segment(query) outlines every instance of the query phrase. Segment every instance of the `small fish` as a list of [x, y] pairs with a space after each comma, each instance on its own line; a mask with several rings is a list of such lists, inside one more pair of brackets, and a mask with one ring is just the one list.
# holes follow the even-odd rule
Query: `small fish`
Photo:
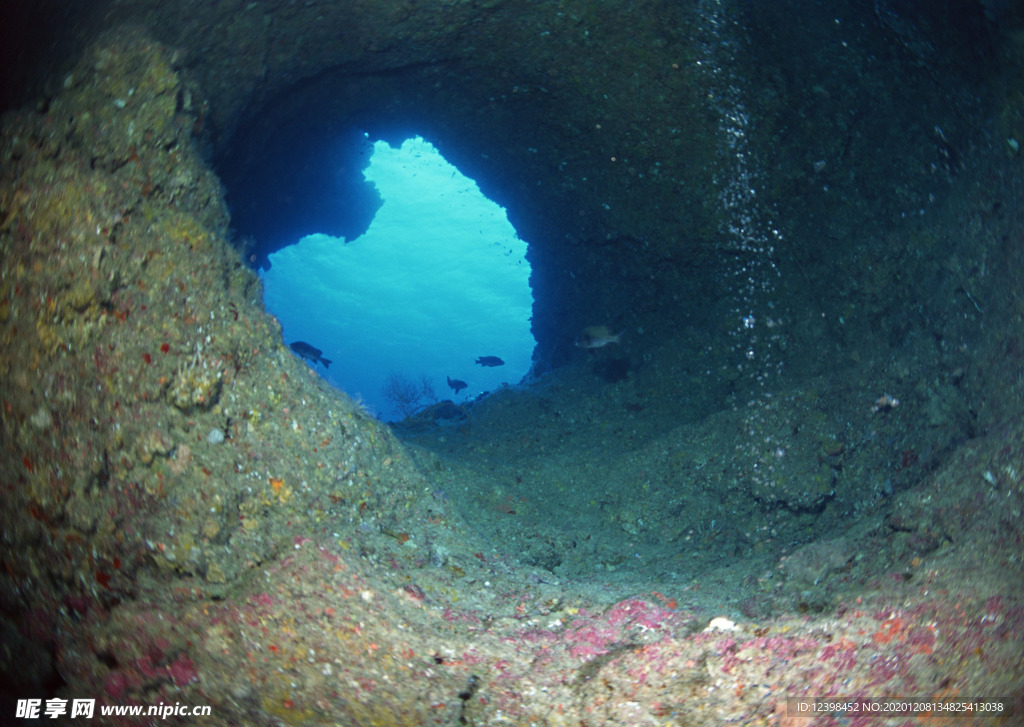
[[467, 383], [461, 380], [451, 378], [446, 376], [449, 387], [453, 389], [456, 395], [461, 390], [467, 388]]
[[620, 344], [624, 330], [618, 333], [613, 335], [606, 326], [589, 326], [582, 331], [576, 339], [575, 344], [578, 347], [588, 349], [600, 348], [612, 344]]
[[314, 363], [318, 362], [323, 364], [326, 369], [333, 362], [327, 359], [322, 356], [322, 351], [308, 343], [301, 341], [296, 341], [288, 345], [297, 355]]
[[505, 363], [502, 359], [496, 356], [482, 356], [477, 358], [475, 363], [485, 367], [495, 367], [504, 365]]
[[871, 412], [875, 413], [892, 410], [900, 404], [900, 401], [888, 394], [884, 394], [878, 398], [873, 407]]

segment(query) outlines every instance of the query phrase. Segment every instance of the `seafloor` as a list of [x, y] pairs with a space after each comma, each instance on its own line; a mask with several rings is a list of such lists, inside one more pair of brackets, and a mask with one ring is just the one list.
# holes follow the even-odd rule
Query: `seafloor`
[[[1014, 6], [990, 1], [942, 11], [908, 3], [769, 4], [586, 2], [151, 3], [139, 1], [11, 12], [0, 152], [0, 438], [2, 448], [0, 722], [11, 723], [21, 700], [96, 699], [97, 717], [48, 720], [73, 724], [334, 725], [723, 725], [1024, 724], [1024, 157], [1024, 23]], [[271, 137], [306, 124], [312, 104], [347, 125], [417, 115], [458, 157], [456, 138], [474, 150], [478, 175], [534, 237], [536, 376], [471, 404], [450, 420], [424, 414], [391, 426], [376, 420], [287, 349], [250, 266], [264, 223], [254, 210], [279, 191], [259, 167], [283, 163]], [[960, 704], [960, 711], [795, 713], [796, 698]], [[571, 345], [581, 326], [594, 323], [625, 329], [621, 344], [585, 352]], [[168, 719], [98, 715], [101, 706], [177, 705]], [[195, 704], [212, 708], [205, 719], [183, 714]]]

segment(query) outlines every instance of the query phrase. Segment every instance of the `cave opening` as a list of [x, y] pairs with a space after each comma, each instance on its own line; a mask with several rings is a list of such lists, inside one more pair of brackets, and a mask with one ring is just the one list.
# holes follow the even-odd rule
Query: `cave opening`
[[[372, 143], [363, 175], [381, 202], [364, 232], [354, 239], [313, 232], [269, 255], [266, 266], [260, 269], [266, 307], [283, 325], [285, 340], [329, 381], [361, 402], [382, 420], [396, 421], [430, 412], [449, 412], [457, 419], [462, 418], [461, 409], [438, 409], [442, 401], [464, 402], [499, 388], [516, 384], [528, 374], [535, 344], [530, 325], [533, 302], [526, 245], [509, 222], [504, 209], [483, 195], [476, 183], [446, 161], [434, 145], [417, 135], [394, 146], [384, 139]], [[356, 141], [360, 151], [368, 141], [368, 133]]]

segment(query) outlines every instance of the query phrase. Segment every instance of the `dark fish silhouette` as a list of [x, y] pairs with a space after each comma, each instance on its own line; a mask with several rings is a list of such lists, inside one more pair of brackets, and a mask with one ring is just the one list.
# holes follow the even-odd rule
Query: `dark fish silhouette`
[[496, 356], [482, 356], [477, 358], [475, 363], [485, 367], [495, 367], [504, 365], [505, 363], [502, 359]]
[[453, 389], [456, 395], [461, 390], [467, 388], [467, 383], [461, 380], [451, 378], [446, 376], [449, 387]]
[[323, 364], [326, 369], [333, 362], [327, 359], [322, 356], [322, 351], [308, 343], [301, 341], [296, 341], [288, 345], [297, 355], [314, 363], [318, 362]]

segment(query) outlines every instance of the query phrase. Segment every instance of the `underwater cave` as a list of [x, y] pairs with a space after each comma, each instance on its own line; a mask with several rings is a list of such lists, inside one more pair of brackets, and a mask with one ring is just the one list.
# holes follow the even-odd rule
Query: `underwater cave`
[[[1024, 14], [1008, 4], [980, 0], [945, 9], [912, 0], [864, 3], [584, 2], [527, 5], [496, 1], [165, 3], [10, 4], [3, 27], [25, 30], [5, 44], [0, 195], [0, 399], [5, 463], [2, 692], [0, 711], [62, 710], [60, 698], [95, 698], [97, 708], [161, 704], [170, 722], [194, 719], [182, 704], [209, 706], [214, 724], [715, 724], [783, 721], [812, 697], [949, 701], [967, 694], [1004, 718], [1024, 708], [1021, 536], [1024, 474], [1021, 317]], [[464, 224], [452, 199], [472, 192], [508, 227]], [[385, 181], [384, 166], [407, 167], [406, 152], [438, 165]], [[448, 248], [460, 227], [481, 227], [475, 242]]]

